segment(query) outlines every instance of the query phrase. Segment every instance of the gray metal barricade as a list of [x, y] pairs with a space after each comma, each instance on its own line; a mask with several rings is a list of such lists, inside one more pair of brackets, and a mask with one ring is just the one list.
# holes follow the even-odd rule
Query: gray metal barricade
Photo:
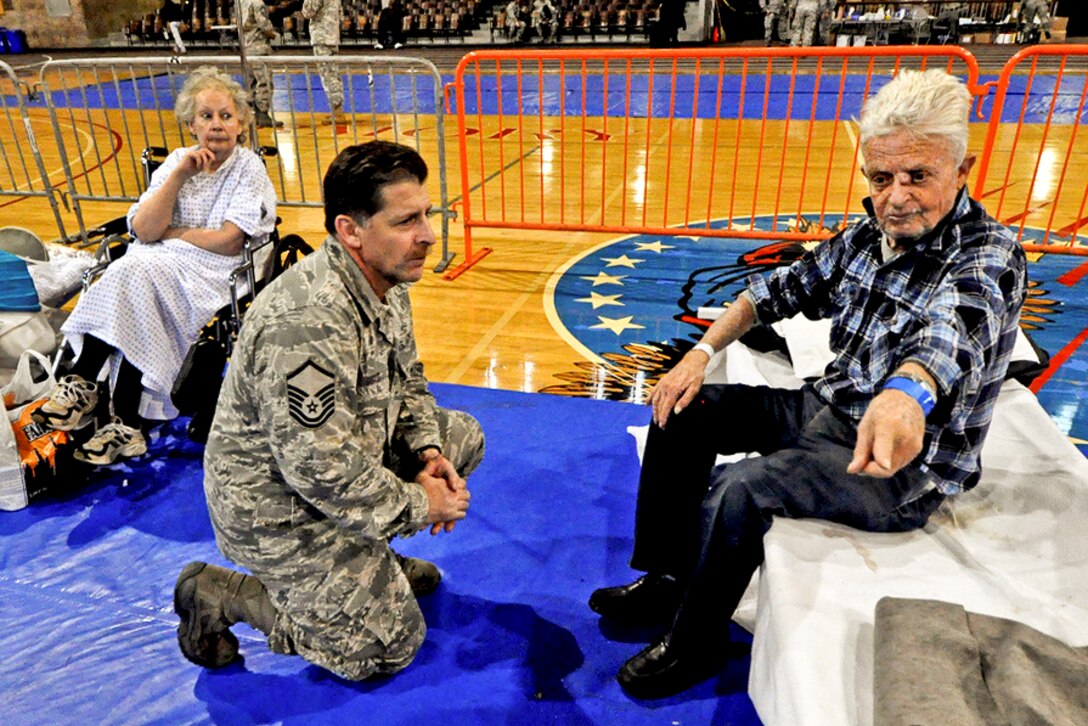
[[[333, 124], [319, 72], [324, 61], [311, 56], [249, 56], [247, 66], [268, 65], [274, 81], [273, 115], [285, 125], [278, 130], [250, 128], [251, 145], [276, 149], [264, 157], [281, 206], [320, 207], [322, 203], [321, 181], [328, 165], [343, 147], [379, 138], [411, 145], [424, 157], [438, 182], [439, 196], [434, 211], [441, 215], [442, 256], [437, 269], [444, 269], [452, 257], [448, 250], [449, 221], [454, 215], [448, 201], [442, 78], [430, 61], [403, 57], [336, 56], [332, 61], [342, 80], [345, 99], [341, 124]], [[51, 61], [42, 67], [40, 82], [66, 175], [67, 189], [83, 240], [87, 242], [91, 214], [107, 219], [121, 214], [145, 190], [140, 155], [148, 147], [176, 148], [191, 142], [187, 129], [177, 123], [173, 110], [175, 99], [189, 73], [199, 66], [214, 65], [244, 82], [243, 64], [239, 57], [199, 56], [180, 58], [104, 58]]]
[[[58, 205], [56, 191], [42, 157], [33, 128], [34, 122], [45, 122], [44, 112], [36, 113], [32, 118], [28, 105], [31, 93], [26, 84], [18, 78], [12, 67], [0, 61], [0, 196], [24, 197], [45, 197], [49, 202], [61, 237], [66, 236], [64, 224]], [[4, 217], [14, 218], [13, 213]], [[56, 182], [62, 182], [58, 174]], [[14, 203], [8, 201], [4, 206]]]

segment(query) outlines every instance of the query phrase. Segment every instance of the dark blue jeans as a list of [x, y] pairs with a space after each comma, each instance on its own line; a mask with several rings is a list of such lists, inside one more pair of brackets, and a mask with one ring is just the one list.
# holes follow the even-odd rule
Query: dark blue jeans
[[[687, 583], [687, 591], [673, 628], [674, 642], [690, 638], [694, 645], [728, 639], [728, 622], [754, 572], [764, 560], [763, 537], [775, 517], [824, 519], [869, 531], [905, 531], [921, 527], [942, 498], [914, 463], [887, 480], [846, 474], [856, 440], [856, 425], [824, 404], [809, 386], [797, 391], [725, 384], [705, 387], [684, 413], [671, 417], [665, 430], [651, 425], [640, 479], [632, 567], [660, 574], [670, 574]], [[757, 451], [761, 456], [714, 468], [715, 455]]]

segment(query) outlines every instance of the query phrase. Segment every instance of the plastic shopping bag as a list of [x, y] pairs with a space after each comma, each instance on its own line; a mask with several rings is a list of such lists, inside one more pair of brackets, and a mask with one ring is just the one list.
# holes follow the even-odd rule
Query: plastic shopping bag
[[55, 384], [51, 362], [47, 356], [34, 350], [24, 350], [18, 359], [14, 374], [9, 383], [0, 388], [0, 394], [3, 398], [4, 403], [11, 416], [18, 416], [24, 406], [34, 401], [48, 396]]
[[88, 467], [73, 459], [75, 443], [70, 432], [57, 431], [32, 419], [33, 412], [46, 402], [55, 382], [49, 359], [36, 351], [28, 350], [21, 356], [12, 380], [0, 390], [0, 463], [0, 510], [14, 511], [23, 508], [46, 493], [72, 488], [85, 480]]

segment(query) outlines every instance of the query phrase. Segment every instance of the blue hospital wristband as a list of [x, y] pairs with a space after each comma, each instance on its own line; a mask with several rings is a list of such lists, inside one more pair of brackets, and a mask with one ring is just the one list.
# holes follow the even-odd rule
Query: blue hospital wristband
[[921, 407], [923, 411], [924, 416], [928, 416], [935, 406], [936, 401], [933, 395], [923, 386], [911, 378], [900, 376], [894, 376], [886, 381], [883, 387], [885, 389], [894, 389], [906, 393], [916, 400]]

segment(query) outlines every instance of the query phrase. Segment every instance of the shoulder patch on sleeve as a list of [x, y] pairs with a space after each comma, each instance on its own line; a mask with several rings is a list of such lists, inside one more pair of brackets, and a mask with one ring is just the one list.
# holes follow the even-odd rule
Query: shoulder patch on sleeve
[[335, 380], [333, 375], [310, 360], [309, 360], [286, 376], [289, 414], [292, 418], [305, 428], [317, 428], [325, 424], [335, 411]]

